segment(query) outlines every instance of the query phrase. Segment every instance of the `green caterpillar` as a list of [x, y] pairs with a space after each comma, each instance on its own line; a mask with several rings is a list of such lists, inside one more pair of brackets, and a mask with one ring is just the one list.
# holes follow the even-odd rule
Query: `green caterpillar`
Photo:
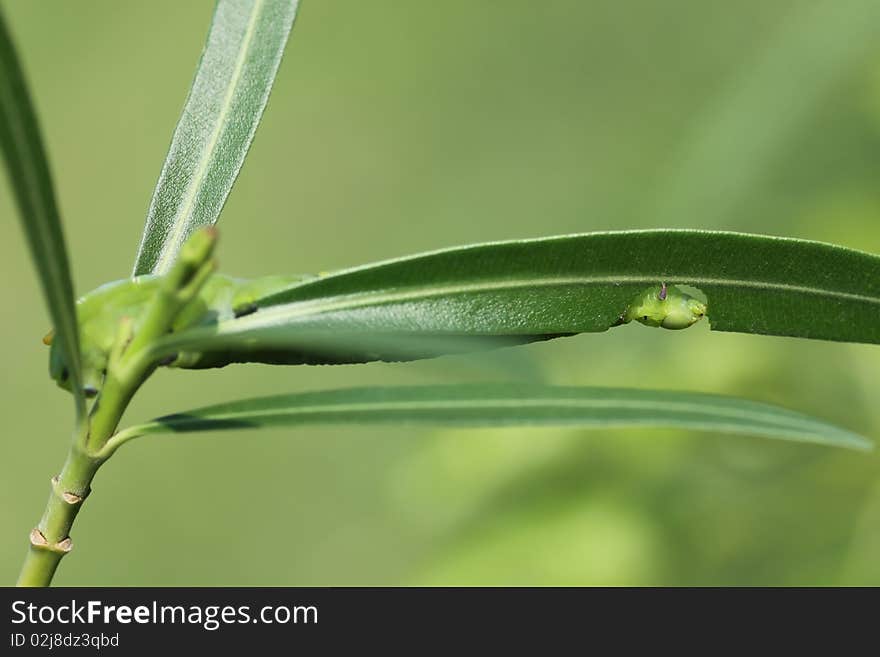
[[707, 309], [706, 304], [676, 287], [663, 284], [656, 286], [652, 286], [635, 297], [619, 320], [619, 324], [629, 323], [634, 320], [648, 326], [677, 330], [688, 328], [700, 320], [706, 315]]
[[[158, 288], [160, 280], [159, 276], [145, 275], [129, 279], [111, 282], [101, 286], [78, 300], [77, 309], [82, 353], [83, 389], [87, 396], [92, 397], [100, 391], [109, 356], [122, 317], [132, 317], [135, 331], [143, 310]], [[201, 324], [205, 324], [245, 315], [256, 310], [255, 302], [259, 299], [273, 294], [312, 278], [308, 275], [290, 276], [271, 276], [249, 280], [215, 274], [206, 283], [195, 302], [179, 315], [172, 327], [175, 331]], [[49, 331], [43, 342], [50, 346], [50, 376], [63, 389], [72, 390], [63, 350], [52, 340], [53, 332]]]

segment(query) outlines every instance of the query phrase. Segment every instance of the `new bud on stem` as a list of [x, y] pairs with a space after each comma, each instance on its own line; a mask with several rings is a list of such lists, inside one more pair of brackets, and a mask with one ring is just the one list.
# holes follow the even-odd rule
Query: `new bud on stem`
[[172, 290], [182, 292], [193, 283], [204, 276], [205, 269], [209, 269], [208, 274], [214, 269], [212, 258], [217, 243], [218, 232], [215, 226], [209, 226], [194, 232], [180, 250], [177, 260], [165, 277], [165, 288], [170, 291]]

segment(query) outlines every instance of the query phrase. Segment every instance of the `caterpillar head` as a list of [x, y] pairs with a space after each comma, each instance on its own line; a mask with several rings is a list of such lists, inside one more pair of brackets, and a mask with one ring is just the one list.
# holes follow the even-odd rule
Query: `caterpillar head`
[[[66, 356], [62, 348], [54, 338], [54, 330], [50, 330], [43, 339], [43, 343], [50, 347], [49, 364], [49, 375], [62, 389], [72, 392], [72, 384], [70, 376], [70, 371], [66, 363]], [[97, 395], [100, 382], [99, 377], [88, 368], [84, 368], [84, 378], [83, 391], [86, 397], [90, 398]]]

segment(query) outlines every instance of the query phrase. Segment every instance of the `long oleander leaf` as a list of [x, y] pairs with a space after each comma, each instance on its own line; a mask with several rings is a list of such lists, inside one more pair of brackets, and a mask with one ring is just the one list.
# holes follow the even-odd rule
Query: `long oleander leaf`
[[659, 426], [758, 436], [869, 450], [871, 443], [859, 435], [817, 419], [779, 407], [740, 399], [706, 394], [664, 391], [501, 384], [473, 384], [405, 387], [374, 387], [281, 395], [225, 403], [167, 416], [123, 430], [108, 443], [108, 453], [133, 437], [156, 433], [209, 431], [318, 424], [435, 424], [474, 426], [549, 425], [570, 425], [588, 428], [647, 426]]
[[166, 272], [188, 236], [199, 227], [215, 223], [238, 174], [262, 116], [297, 10], [298, 0], [218, 0], [204, 52], [152, 199], [134, 269], [134, 275]]
[[[437, 336], [506, 336], [524, 341], [571, 333], [604, 331], [615, 324], [635, 295], [647, 287], [662, 282], [695, 286], [708, 298], [708, 320], [714, 330], [880, 344], [880, 257], [818, 242], [723, 232], [654, 230], [600, 233], [467, 246], [375, 264], [308, 281], [259, 302], [255, 313], [172, 335], [160, 348], [166, 351], [210, 352], [199, 366], [217, 366], [236, 361], [284, 362], [340, 362], [340, 358], [322, 358], [326, 350], [309, 351], [302, 341], [322, 334], [327, 345], [335, 341], [339, 348], [357, 334], [420, 337], [428, 341]], [[399, 360], [393, 350], [376, 349], [361, 354], [361, 360]], [[353, 347], [342, 361], [356, 361], [358, 355]]]
[[66, 363], [78, 414], [84, 412], [84, 398], [82, 392], [78, 327], [76, 317], [73, 289], [66, 248], [50, 172], [37, 121], [29, 95], [22, 70], [2, 14], [0, 12], [0, 143], [7, 165], [11, 185], [20, 213], [20, 217], [34, 264], [37, 270], [54, 328], [54, 338], [68, 357]]

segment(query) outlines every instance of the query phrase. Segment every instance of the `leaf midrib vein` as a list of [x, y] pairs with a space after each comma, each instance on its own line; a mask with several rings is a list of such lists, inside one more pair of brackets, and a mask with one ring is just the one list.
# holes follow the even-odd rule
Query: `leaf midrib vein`
[[[237, 332], [252, 326], [270, 325], [273, 319], [284, 321], [290, 318], [366, 306], [419, 300], [442, 296], [513, 289], [584, 285], [627, 283], [651, 284], [658, 280], [655, 276], [618, 276], [550, 278], [481, 282], [477, 284], [451, 285], [395, 291], [373, 291], [311, 300], [293, 301], [275, 306], [264, 307], [252, 315], [219, 323], [217, 333], [224, 334], [224, 327], [233, 328]], [[837, 299], [862, 302], [880, 305], [880, 298], [835, 290], [782, 283], [736, 279], [703, 277], [688, 279], [682, 284], [737, 288], [764, 289], [816, 295]], [[674, 276], [669, 280], [680, 280]]]
[[256, 29], [256, 25], [265, 0], [256, 0], [251, 13], [226, 93], [221, 104], [221, 108], [206, 147], [203, 151], [196, 171], [189, 182], [183, 202], [175, 215], [169, 237], [164, 241], [162, 251], [153, 270], [157, 273], [162, 273], [168, 268], [177, 252], [176, 246], [180, 243], [184, 235], [186, 227], [185, 219], [192, 213], [196, 198], [206, 178], [211, 160], [219, 142], [220, 136], [227, 123], [227, 118], [231, 110], [232, 100], [238, 89], [244, 67]]

